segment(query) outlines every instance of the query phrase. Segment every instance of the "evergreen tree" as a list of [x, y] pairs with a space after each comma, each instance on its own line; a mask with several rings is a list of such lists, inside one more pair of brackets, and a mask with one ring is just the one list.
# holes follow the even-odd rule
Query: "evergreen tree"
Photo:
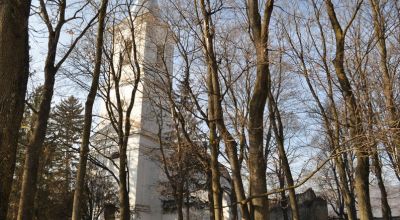
[[69, 193], [72, 188], [72, 181], [76, 178], [71, 178], [75, 174], [77, 162], [77, 154], [79, 146], [80, 137], [82, 129], [83, 123], [83, 108], [81, 102], [73, 96], [71, 96], [66, 99], [62, 100], [60, 104], [56, 105], [51, 115], [51, 120], [49, 124], [49, 140], [54, 140], [57, 146], [57, 150], [60, 154], [60, 165], [64, 167], [65, 188]]
[[62, 101], [53, 108], [50, 119], [39, 168], [40, 177], [39, 178], [38, 191], [36, 199], [37, 219], [68, 219], [71, 213], [74, 182], [73, 181], [75, 178], [80, 135], [83, 123], [83, 118], [82, 114], [83, 110], [82, 104], [75, 97], [71, 96]]

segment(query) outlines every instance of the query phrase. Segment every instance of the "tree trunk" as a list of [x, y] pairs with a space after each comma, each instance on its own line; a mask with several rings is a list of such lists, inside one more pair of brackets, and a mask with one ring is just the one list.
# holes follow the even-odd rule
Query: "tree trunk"
[[353, 140], [352, 146], [355, 148], [355, 154], [357, 159], [355, 171], [355, 187], [359, 209], [359, 215], [361, 220], [372, 220], [373, 217], [372, 212], [369, 194], [369, 150], [359, 139], [363, 136], [364, 130], [362, 126], [361, 114], [355, 97], [352, 91], [352, 89], [344, 68], [344, 59], [345, 53], [344, 51], [345, 35], [336, 16], [334, 6], [330, 0], [325, 1], [329, 18], [335, 35], [336, 43], [336, 51], [335, 58], [333, 62], [340, 86], [342, 90], [346, 105], [349, 112], [350, 128], [350, 135]]
[[232, 178], [236, 196], [240, 203], [239, 204], [243, 219], [250, 219], [250, 216], [247, 205], [242, 203], [246, 198], [243, 185], [240, 166], [237, 155], [237, 144], [232, 136], [226, 128], [222, 111], [220, 88], [218, 76], [218, 66], [215, 55], [213, 46], [214, 36], [212, 30], [211, 13], [206, 10], [206, 6], [204, 0], [200, 0], [200, 7], [204, 19], [203, 24], [204, 29], [203, 34], [204, 45], [203, 49], [208, 69], [208, 77], [207, 88], [214, 105], [208, 107], [213, 109], [215, 114], [212, 121], [215, 121], [216, 125], [222, 136], [225, 144], [225, 148], [228, 157], [232, 172]]
[[55, 76], [56, 71], [53, 66], [55, 60], [50, 58], [46, 62], [45, 73], [46, 77], [38, 113], [34, 122], [33, 131], [28, 144], [27, 148], [23, 174], [23, 178], [18, 214], [18, 220], [28, 220], [33, 219], [34, 205], [34, 200], [37, 188], [38, 168], [40, 154], [46, 133], [49, 115], [51, 107], [51, 102], [54, 90]]
[[[382, 165], [380, 161], [378, 149], [378, 142], [373, 138], [369, 140], [371, 147], [371, 156], [374, 172], [377, 179], [378, 185], [381, 195], [381, 204], [382, 216], [384, 220], [391, 220], [391, 210], [387, 198], [387, 194], [382, 174]], [[368, 131], [368, 137], [374, 137], [374, 124], [376, 124], [375, 114], [373, 105], [371, 100], [370, 93], [368, 85], [368, 81], [367, 74], [361, 69], [360, 74], [361, 84], [364, 89], [361, 89], [364, 101], [366, 104], [366, 114], [368, 118], [368, 123], [367, 127]], [[377, 27], [378, 23], [377, 11], [380, 11], [379, 6], [375, 5], [374, 0], [369, 0], [373, 6], [375, 24], [375, 28], [376, 34], [381, 33], [378, 31], [381, 26]], [[386, 69], [386, 73], [388, 73], [387, 70], [386, 61], [383, 61], [382, 59], [386, 60], [386, 56], [381, 56], [381, 62], [380, 61], [381, 68]], [[384, 42], [381, 42], [379, 48], [384, 48], [386, 47]], [[361, 58], [357, 56], [357, 62], [360, 63], [362, 62]]]
[[[249, 129], [248, 133], [249, 137], [249, 162], [250, 184], [250, 196], [257, 196], [267, 192], [266, 179], [266, 165], [264, 155], [264, 146], [263, 142], [264, 138], [264, 111], [269, 90], [270, 90], [268, 82], [270, 78], [269, 65], [268, 45], [269, 25], [272, 14], [274, 0], [269, 0], [265, 5], [263, 22], [262, 23], [257, 0], [248, 0], [248, 14], [250, 27], [253, 35], [257, 59], [257, 74], [252, 96], [249, 105]], [[265, 196], [253, 198], [251, 201], [252, 208], [251, 215], [255, 220], [268, 219], [268, 198]]]
[[42, 95], [40, 98], [40, 102], [38, 111], [33, 123], [33, 131], [29, 138], [25, 159], [23, 177], [22, 186], [17, 219], [20, 220], [29, 220], [33, 218], [34, 204], [34, 200], [37, 188], [38, 168], [39, 159], [46, 133], [49, 116], [51, 108], [51, 103], [54, 91], [55, 75], [59, 67], [56, 67], [55, 62], [58, 43], [60, 35], [61, 27], [56, 30], [49, 30], [48, 39], [48, 50], [44, 68], [45, 82], [44, 82]]
[[34, 204], [34, 199], [37, 188], [38, 166], [40, 154], [46, 134], [47, 127], [53, 94], [54, 90], [55, 76], [58, 70], [74, 48], [79, 40], [90, 27], [97, 16], [97, 15], [90, 20], [87, 26], [83, 28], [82, 32], [76, 37], [67, 51], [56, 65], [55, 62], [57, 55], [57, 48], [62, 30], [67, 21], [65, 19], [65, 12], [67, 5], [65, 0], [57, 2], [58, 16], [56, 20], [57, 22], [54, 29], [53, 24], [54, 21], [49, 17], [46, 6], [46, 2], [43, 0], [39, 0], [43, 19], [46, 25], [48, 33], [48, 40], [47, 53], [44, 70], [44, 79], [43, 91], [37, 115], [33, 123], [33, 130], [27, 147], [24, 168], [23, 179], [17, 220], [29, 220], [33, 218]]
[[[232, 188], [232, 190], [229, 194], [231, 207], [230, 208], [230, 218], [233, 220], [238, 220], [238, 214], [237, 205], [237, 201], [236, 196]], [[230, 184], [233, 185], [232, 181], [230, 181]]]
[[383, 181], [382, 174], [381, 165], [379, 157], [377, 150], [376, 146], [372, 156], [374, 171], [375, 169], [375, 174], [377, 178], [378, 184], [379, 189], [381, 194], [381, 207], [383, 220], [390, 220], [392, 219], [391, 210], [388, 202], [386, 189], [384, 183], [384, 179]]
[[339, 179], [339, 183], [340, 189], [343, 195], [344, 203], [345, 208], [346, 208], [348, 220], [357, 220], [357, 216], [356, 212], [355, 201], [353, 194], [350, 191], [348, 184], [348, 180], [347, 175], [345, 170], [345, 166], [341, 155], [338, 155], [335, 159], [335, 164], [338, 170]]
[[119, 176], [119, 181], [120, 179], [119, 188], [119, 194], [120, 212], [121, 220], [129, 220], [130, 218], [130, 212], [129, 197], [128, 193], [127, 174], [128, 170], [127, 169], [127, 163], [126, 146], [124, 147], [120, 147], [120, 155]]
[[279, 184], [279, 188], [282, 190], [280, 194], [280, 204], [282, 211], [283, 216], [283, 220], [289, 220], [288, 213], [287, 205], [287, 200], [284, 188], [285, 188], [285, 180], [284, 175], [282, 172], [282, 163], [280, 159], [280, 165], [278, 175]]
[[270, 112], [270, 121], [274, 131], [280, 160], [281, 160], [283, 172], [288, 186], [289, 196], [289, 201], [291, 209], [292, 217], [293, 220], [299, 220], [299, 213], [298, 208], [294, 186], [294, 183], [286, 153], [284, 146], [284, 136], [282, 123], [281, 118], [278, 107], [270, 90], [269, 95], [268, 103]]
[[23, 113], [25, 97], [29, 72], [29, 52], [28, 29], [28, 20], [31, 1], [29, 0], [23, 1], [5, 0], [0, 2], [0, 155], [3, 155], [0, 159], [0, 219], [6, 219], [14, 171], [15, 167], [18, 137], [18, 132], [21, 124]]
[[[213, 210], [215, 220], [222, 220], [223, 218], [221, 199], [221, 194], [220, 175], [219, 164], [218, 160], [219, 150], [219, 141], [217, 140], [216, 125], [214, 119], [216, 118], [214, 108], [208, 108], [209, 112], [208, 116], [209, 126], [210, 131], [209, 132], [210, 138], [209, 136], [211, 151], [211, 156], [210, 154], [211, 160], [210, 159], [211, 172], [212, 176], [211, 181], [213, 197]], [[215, 103], [210, 92], [208, 102], [210, 107], [215, 105]], [[208, 81], [208, 86], [212, 86], [212, 80], [210, 75]]]
[[183, 194], [183, 188], [182, 183], [179, 183], [179, 185], [176, 191], [176, 200], [178, 216], [178, 220], [184, 220], [183, 209], [183, 199], [184, 201]]
[[77, 173], [77, 177], [74, 195], [72, 215], [72, 220], [77, 220], [81, 219], [80, 209], [82, 205], [81, 204], [83, 197], [84, 186], [89, 148], [90, 136], [92, 120], [92, 114], [93, 106], [96, 96], [99, 82], [102, 54], [103, 41], [104, 39], [105, 20], [107, 9], [108, 0], [103, 0], [100, 10], [99, 17], [98, 33], [97, 37], [96, 48], [96, 52], [95, 65], [93, 73], [93, 78], [90, 90], [85, 105], [84, 125], [82, 135], [82, 141], [80, 150], [80, 154], [79, 167]]
[[[342, 156], [343, 152], [341, 152], [340, 139], [340, 124], [333, 94], [333, 88], [332, 77], [328, 67], [327, 56], [326, 38], [321, 25], [319, 15], [317, 15], [317, 19], [318, 25], [321, 35], [323, 51], [322, 56], [323, 67], [326, 72], [327, 81], [328, 81], [327, 95], [330, 101], [328, 109], [325, 109], [318, 96], [309, 77], [310, 76], [304, 56], [304, 51], [302, 46], [300, 46], [300, 51], [296, 50], [290, 38], [289, 40], [301, 63], [306, 81], [311, 93], [317, 104], [322, 116], [324, 124], [329, 140], [331, 153], [335, 155], [334, 160], [334, 166], [336, 167], [339, 178], [336, 178], [336, 170], [335, 173], [335, 177], [340, 193], [343, 195], [344, 205], [348, 213], [348, 220], [356, 220], [357, 218], [356, 214], [355, 201], [353, 194], [350, 189], [347, 176], [345, 163]], [[329, 116], [327, 112], [331, 112], [332, 116]], [[313, 0], [314, 7], [316, 8], [315, 2]], [[331, 128], [331, 124], [333, 124], [333, 128]], [[299, 38], [300, 42], [301, 38]]]
[[212, 176], [211, 171], [208, 167], [207, 171], [208, 187], [208, 197], [210, 213], [210, 220], [215, 220], [214, 215], [215, 215], [214, 212], [215, 212], [214, 207], [213, 201], [214, 201], [213, 197], [212, 182]]
[[400, 172], [400, 136], [399, 132], [400, 128], [400, 122], [397, 115], [397, 111], [393, 91], [393, 74], [390, 74], [388, 66], [387, 50], [386, 43], [386, 34], [385, 32], [386, 28], [384, 14], [383, 16], [381, 10], [380, 1], [374, 0], [370, 0], [373, 17], [374, 28], [375, 36], [379, 42], [377, 44], [380, 57], [379, 65], [383, 81], [383, 92], [385, 100], [385, 104], [386, 110], [388, 114], [387, 119], [389, 127], [393, 137], [392, 143], [390, 144], [393, 149], [390, 149], [388, 152], [394, 160], [394, 169], [399, 176]]
[[[348, 213], [348, 220], [355, 220], [357, 219], [354, 196], [351, 192], [349, 187], [345, 164], [343, 160], [339, 138], [340, 134], [340, 124], [333, 96], [333, 89], [331, 76], [326, 59], [326, 54], [325, 37], [322, 33], [323, 45], [323, 61], [327, 76], [328, 82], [328, 95], [330, 102], [330, 106], [328, 110], [332, 112], [332, 117], [329, 117], [318, 96], [311, 82], [309, 77], [309, 73], [306, 66], [303, 54], [303, 50], [298, 54], [300, 59], [306, 80], [308, 86], [322, 114], [322, 116], [331, 147], [331, 153], [335, 155], [334, 160], [334, 164], [336, 168], [339, 177], [338, 182], [339, 189], [342, 195], [343, 195], [344, 205]], [[331, 128], [331, 124], [333, 124], [335, 128]], [[322, 29], [320, 25], [320, 32]]]

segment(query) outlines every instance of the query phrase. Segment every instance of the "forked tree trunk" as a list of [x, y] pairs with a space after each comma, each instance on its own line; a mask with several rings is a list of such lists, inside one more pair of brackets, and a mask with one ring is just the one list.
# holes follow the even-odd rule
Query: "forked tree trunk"
[[[348, 117], [350, 121], [350, 135], [353, 140], [352, 146], [355, 148], [355, 154], [357, 159], [355, 171], [355, 187], [359, 209], [359, 215], [361, 220], [372, 220], [373, 216], [371, 206], [369, 192], [369, 150], [367, 146], [365, 146], [361, 139], [364, 134], [364, 130], [362, 124], [360, 109], [357, 103], [357, 101], [352, 91], [351, 85], [344, 68], [344, 61], [345, 53], [344, 48], [346, 29], [343, 31], [337, 18], [333, 4], [330, 0], [325, 1], [329, 18], [335, 35], [336, 43], [336, 51], [335, 58], [333, 62], [340, 86], [343, 92], [344, 99], [349, 112]], [[358, 11], [360, 4], [357, 9]]]
[[[300, 44], [300, 50], [297, 50], [293, 42], [289, 37], [289, 41], [300, 61], [306, 81], [308, 87], [321, 113], [323, 121], [329, 140], [331, 147], [331, 153], [335, 155], [334, 162], [339, 177], [337, 180], [339, 187], [338, 187], [343, 196], [344, 206], [348, 213], [348, 220], [356, 220], [357, 218], [356, 214], [355, 201], [353, 194], [350, 189], [347, 176], [345, 163], [343, 160], [340, 144], [340, 124], [333, 94], [333, 86], [331, 73], [330, 73], [327, 60], [327, 50], [325, 34], [323, 31], [319, 13], [316, 13], [317, 21], [322, 43], [322, 54], [323, 69], [325, 70], [328, 83], [327, 94], [330, 102], [329, 105], [331, 106], [325, 109], [317, 93], [314, 88], [309, 76], [310, 76], [304, 56], [304, 49], [302, 45], [300, 36], [298, 33]], [[312, 2], [315, 10], [317, 10], [316, 2], [313, 0]], [[326, 114], [331, 111], [332, 116]]]
[[6, 219], [10, 193], [13, 180], [16, 158], [18, 136], [18, 132], [21, 124], [23, 113], [25, 96], [29, 72], [29, 53], [28, 30], [28, 20], [31, 1], [29, 0], [22, 1], [8, 0], [4, 0], [0, 2], [0, 156], [0, 189], [0, 219]]
[[72, 215], [72, 220], [80, 220], [81, 216], [80, 211], [82, 204], [83, 195], [85, 179], [87, 163], [89, 151], [89, 142], [91, 130], [93, 105], [96, 97], [99, 81], [101, 64], [102, 56], [102, 51], [104, 38], [105, 20], [107, 8], [108, 0], [103, 0], [100, 8], [98, 29], [97, 33], [95, 67], [94, 67], [92, 83], [90, 89], [85, 105], [84, 125], [82, 135], [82, 141], [80, 149], [80, 153], [79, 166], [77, 173], [77, 177], [74, 195]]
[[225, 149], [228, 157], [232, 172], [232, 179], [235, 193], [238, 200], [243, 219], [250, 219], [250, 216], [247, 204], [242, 203], [246, 198], [241, 175], [241, 169], [237, 154], [237, 144], [233, 137], [226, 127], [224, 120], [221, 103], [221, 98], [218, 74], [218, 66], [214, 51], [214, 39], [211, 14], [207, 9], [208, 8], [204, 0], [200, 0], [200, 7], [203, 18], [203, 28], [204, 26], [203, 35], [204, 45], [203, 49], [208, 69], [208, 73], [207, 88], [214, 105], [208, 108], [213, 108], [214, 114], [213, 122], [214, 120], [225, 144]]
[[[269, 31], [269, 26], [274, 5], [274, 0], [267, 0], [264, 11], [263, 16], [260, 15], [259, 8], [259, 0], [247, 0], [249, 24], [252, 32], [256, 51], [257, 73], [256, 80], [254, 84], [253, 93], [249, 105], [249, 162], [250, 184], [250, 196], [257, 196], [267, 192], [266, 179], [266, 166], [264, 154], [264, 146], [263, 142], [264, 138], [264, 111], [270, 87], [269, 80], [270, 80], [269, 61], [268, 47]], [[264, 197], [256, 197], [251, 200], [252, 209], [251, 210], [251, 217], [257, 220], [268, 219], [268, 199], [265, 195]]]
[[[380, 161], [378, 149], [378, 143], [374, 140], [370, 140], [371, 150], [371, 155], [372, 163], [375, 175], [377, 179], [378, 185], [381, 195], [381, 204], [382, 216], [384, 220], [391, 220], [391, 210], [388, 202], [386, 189], [383, 178], [382, 173], [382, 165]], [[365, 72], [361, 71], [360, 76], [364, 88], [363, 91], [364, 100], [367, 105], [366, 115], [368, 116], [368, 132], [370, 137], [374, 137], [374, 128], [373, 124], [377, 124], [374, 116], [375, 114], [371, 100], [369, 90], [367, 86], [367, 78]]]
[[[319, 21], [319, 15], [317, 19], [320, 31], [321, 31], [321, 37], [323, 44], [323, 53], [322, 57], [325, 71], [327, 76], [328, 83], [327, 94], [330, 101], [330, 107], [326, 110], [322, 104], [315, 90], [309, 77], [309, 73], [303, 56], [304, 52], [302, 46], [300, 51], [295, 50], [296, 53], [300, 60], [306, 80], [307, 86], [308, 86], [313, 97], [316, 102], [319, 109], [321, 113], [326, 131], [328, 136], [331, 147], [331, 153], [335, 155], [334, 159], [334, 163], [339, 177], [338, 181], [339, 189], [343, 196], [344, 205], [348, 213], [348, 220], [356, 220], [357, 218], [356, 214], [355, 201], [353, 194], [351, 193], [348, 181], [345, 164], [343, 160], [339, 139], [340, 135], [340, 124], [337, 112], [333, 95], [333, 85], [330, 72], [328, 68], [327, 59], [327, 53], [326, 48], [325, 35], [323, 32], [321, 23]], [[327, 112], [333, 112], [331, 117], [327, 115]], [[290, 39], [290, 42], [294, 49], [294, 46]], [[331, 124], [333, 124], [333, 128], [331, 128]]]

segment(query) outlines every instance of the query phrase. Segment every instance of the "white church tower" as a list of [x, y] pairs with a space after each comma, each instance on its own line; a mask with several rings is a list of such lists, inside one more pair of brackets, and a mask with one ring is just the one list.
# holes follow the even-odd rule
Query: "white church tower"
[[[135, 97], [134, 104], [131, 115], [131, 121], [132, 127], [129, 138], [127, 151], [128, 169], [128, 180], [130, 208], [134, 215], [134, 219], [153, 220], [163, 219], [162, 212], [162, 203], [159, 187], [160, 176], [162, 176], [162, 170], [159, 163], [154, 158], [159, 152], [159, 141], [158, 137], [159, 127], [159, 122], [156, 116], [159, 106], [155, 106], [151, 103], [163, 103], [163, 93], [158, 91], [155, 85], [162, 86], [163, 80], [166, 74], [163, 73], [172, 71], [172, 65], [173, 47], [168, 34], [168, 28], [157, 17], [159, 9], [157, 0], [137, 0], [135, 7], [131, 9], [131, 18], [127, 18], [115, 27], [115, 39], [114, 48], [116, 55], [114, 61], [115, 64], [122, 63], [122, 75], [119, 89], [122, 99], [128, 103], [130, 99], [133, 86], [134, 77], [138, 72], [135, 65], [133, 49], [136, 45], [137, 56], [136, 58], [139, 64], [141, 76], [140, 82]], [[104, 153], [113, 157], [113, 153], [118, 154], [117, 148], [106, 149]], [[114, 162], [107, 162], [109, 167], [113, 167], [112, 163], [118, 163], [118, 155], [114, 156]], [[108, 117], [107, 111], [104, 103], [101, 112], [103, 116]], [[163, 131], [168, 130], [167, 119], [165, 118]], [[103, 130], [112, 129], [105, 121]], [[110, 97], [115, 97], [115, 91], [112, 89]], [[120, 56], [116, 54], [123, 54], [123, 60], [120, 62]], [[118, 174], [118, 170], [114, 166], [113, 170]], [[134, 34], [131, 33], [134, 28]]]
[[[127, 167], [128, 175], [127, 180], [130, 208], [132, 214], [130, 219], [151, 220], [177, 220], [177, 213], [169, 212], [164, 213], [160, 182], [165, 182], [166, 178], [160, 161], [159, 133], [166, 134], [170, 131], [170, 117], [166, 114], [161, 112], [160, 107], [169, 108], [165, 100], [167, 94], [163, 91], [168, 85], [167, 81], [173, 67], [173, 42], [167, 25], [159, 19], [159, 9], [158, 0], [136, 0], [135, 6], [130, 10], [130, 16], [113, 27], [114, 35], [113, 49], [114, 53], [114, 70], [121, 73], [119, 91], [125, 112], [130, 101], [136, 75], [140, 72], [140, 82], [134, 97], [134, 103], [130, 118], [131, 126], [127, 149]], [[118, 146], [115, 142], [116, 132], [108, 119], [111, 105], [103, 103], [100, 114], [106, 119], [100, 125], [94, 141], [100, 146], [98, 158], [102, 163], [118, 177], [119, 155]], [[190, 209], [190, 219], [199, 220], [209, 219], [208, 206], [199, 209], [195, 207]], [[110, 80], [108, 93], [112, 104], [116, 102], [115, 84]], [[207, 192], [203, 191], [191, 192], [193, 196], [204, 202], [208, 201]], [[224, 209], [224, 218], [230, 220], [229, 207]], [[224, 193], [223, 204], [227, 205], [227, 197]], [[201, 182], [207, 177], [200, 177]]]

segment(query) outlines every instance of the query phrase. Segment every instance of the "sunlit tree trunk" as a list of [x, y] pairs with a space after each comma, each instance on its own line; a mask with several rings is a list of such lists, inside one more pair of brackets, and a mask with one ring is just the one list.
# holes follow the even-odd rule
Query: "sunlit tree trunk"
[[97, 93], [98, 86], [99, 82], [102, 57], [102, 53], [104, 37], [105, 20], [107, 9], [108, 0], [102, 0], [100, 9], [97, 35], [96, 50], [95, 66], [93, 72], [93, 77], [92, 82], [88, 96], [85, 105], [84, 125], [82, 135], [82, 141], [80, 149], [80, 156], [77, 174], [77, 177], [74, 195], [72, 215], [72, 220], [77, 220], [81, 219], [81, 215], [80, 211], [82, 204], [83, 194], [84, 188], [87, 163], [89, 151], [89, 145], [91, 129], [92, 121], [93, 113], [92, 115], [93, 106]]
[[[216, 56], [214, 52], [214, 28], [211, 17], [211, 14], [209, 10], [210, 2], [206, 0], [200, 0], [200, 8], [203, 19], [203, 49], [208, 71], [208, 75], [207, 86], [208, 92], [213, 100], [213, 106], [209, 106], [209, 108], [213, 108], [215, 114], [212, 120], [216, 123], [218, 130], [224, 141], [225, 145], [225, 149], [228, 157], [232, 172], [232, 177], [234, 189], [236, 196], [239, 201], [244, 201], [246, 197], [243, 185], [240, 166], [237, 154], [237, 143], [226, 127], [224, 120], [221, 103], [220, 84], [218, 76], [218, 65], [216, 60]], [[247, 204], [239, 203], [240, 210], [244, 219], [250, 219], [250, 217]], [[196, 5], [197, 1], [195, 1]]]
[[398, 117], [398, 113], [396, 107], [393, 89], [393, 84], [394, 76], [390, 72], [388, 66], [388, 59], [386, 41], [386, 26], [385, 17], [382, 13], [381, 6], [380, 7], [381, 1], [379, 0], [369, 0], [371, 7], [373, 18], [375, 37], [378, 40], [377, 45], [380, 57], [379, 63], [383, 84], [383, 93], [385, 100], [385, 105], [387, 113], [387, 123], [390, 129], [389, 131], [392, 137], [393, 138], [389, 138], [389, 142], [388, 152], [391, 156], [394, 163], [394, 169], [398, 176], [400, 173], [400, 121]]
[[[268, 49], [269, 25], [272, 14], [274, 1], [272, 0], [267, 1], [262, 18], [259, 11], [259, 4], [258, 0], [247, 0], [249, 23], [252, 33], [254, 41], [254, 45], [256, 50], [257, 68], [257, 75], [253, 90], [253, 94], [250, 100], [249, 111], [249, 161], [250, 183], [250, 196], [255, 196], [263, 194], [267, 191], [266, 182], [266, 165], [264, 155], [264, 147], [263, 143], [264, 131], [263, 127], [264, 121], [264, 111], [268, 94], [270, 90], [268, 83], [270, 79]], [[268, 219], [268, 198], [265, 196], [251, 199], [252, 211], [251, 215], [255, 219]]]
[[[343, 93], [343, 94], [348, 111], [348, 117], [350, 121], [350, 135], [353, 140], [352, 145], [354, 148], [357, 161], [355, 169], [355, 190], [356, 192], [359, 210], [359, 215], [361, 220], [370, 220], [373, 218], [369, 193], [369, 151], [368, 146], [365, 146], [361, 139], [364, 134], [364, 130], [362, 124], [360, 108], [354, 95], [352, 89], [350, 82], [344, 68], [345, 46], [345, 36], [347, 29], [351, 23], [343, 30], [337, 18], [333, 3], [329, 0], [325, 1], [329, 18], [335, 35], [336, 43], [336, 49], [335, 58], [333, 62], [338, 80]], [[359, 9], [361, 5], [359, 2], [355, 14]]]

